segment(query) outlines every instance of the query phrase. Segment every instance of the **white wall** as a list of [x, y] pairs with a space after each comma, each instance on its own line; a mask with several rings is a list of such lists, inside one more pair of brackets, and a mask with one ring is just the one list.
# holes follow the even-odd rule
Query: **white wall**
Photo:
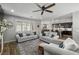
[[22, 18], [20, 17], [12, 16], [8, 15], [4, 17], [6, 18], [5, 19], [12, 22], [13, 23], [13, 27], [9, 29], [4, 32], [4, 42], [9, 42], [17, 40], [16, 39], [15, 34], [16, 36], [16, 21], [20, 20], [24, 21], [29, 22], [34, 25], [32, 25], [34, 28], [33, 32], [34, 31], [36, 31], [38, 23], [40, 26], [41, 21], [37, 20], [37, 21], [33, 19]]
[[79, 10], [78, 12], [74, 12], [73, 15], [73, 38], [79, 45]]

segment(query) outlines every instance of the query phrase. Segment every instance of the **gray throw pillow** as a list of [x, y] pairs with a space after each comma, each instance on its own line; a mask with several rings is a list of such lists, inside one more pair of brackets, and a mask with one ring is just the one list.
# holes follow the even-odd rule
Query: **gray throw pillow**
[[21, 33], [18, 34], [20, 35], [18, 36], [23, 37], [23, 34]]

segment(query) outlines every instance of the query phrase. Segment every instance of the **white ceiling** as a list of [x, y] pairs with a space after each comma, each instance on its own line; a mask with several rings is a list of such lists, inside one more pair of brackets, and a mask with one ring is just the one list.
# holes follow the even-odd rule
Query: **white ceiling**
[[[56, 5], [55, 6], [50, 8], [50, 10], [55, 11], [52, 13], [45, 12], [44, 15], [40, 15], [41, 12], [40, 11], [38, 12], [32, 12], [32, 11], [40, 9], [33, 3], [5, 3], [0, 5], [4, 6], [3, 7], [8, 13], [16, 15], [30, 18], [38, 19], [42, 19], [46, 18], [44, 19], [49, 18], [54, 18], [67, 14], [72, 12], [77, 11], [79, 10], [79, 3], [56, 3]], [[40, 3], [39, 3], [41, 6], [45, 4], [43, 3], [44, 4]], [[13, 8], [14, 12], [12, 13], [11, 11]], [[49, 5], [48, 3], [47, 5]]]

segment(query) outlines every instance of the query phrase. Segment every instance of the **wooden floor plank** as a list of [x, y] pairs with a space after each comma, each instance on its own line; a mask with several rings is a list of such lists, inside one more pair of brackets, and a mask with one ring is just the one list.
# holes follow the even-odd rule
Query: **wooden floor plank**
[[[5, 42], [3, 51], [2, 55], [16, 55], [17, 53], [17, 46], [16, 42], [9, 42], [11, 43], [6, 43]], [[1, 46], [0, 48], [1, 50]]]

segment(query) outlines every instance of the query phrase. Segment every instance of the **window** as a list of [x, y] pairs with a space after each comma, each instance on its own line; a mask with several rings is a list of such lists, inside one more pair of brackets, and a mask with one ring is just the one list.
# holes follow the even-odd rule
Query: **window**
[[22, 23], [22, 31], [26, 31], [27, 30], [26, 26], [27, 28], [27, 24], [26, 23]]
[[31, 31], [31, 25], [29, 24], [27, 24], [27, 31]]
[[16, 28], [17, 33], [18, 32], [21, 31], [21, 23], [17, 23]]
[[17, 22], [16, 26], [16, 30], [17, 32], [22, 31], [31, 31], [31, 27], [30, 23], [22, 22]]

